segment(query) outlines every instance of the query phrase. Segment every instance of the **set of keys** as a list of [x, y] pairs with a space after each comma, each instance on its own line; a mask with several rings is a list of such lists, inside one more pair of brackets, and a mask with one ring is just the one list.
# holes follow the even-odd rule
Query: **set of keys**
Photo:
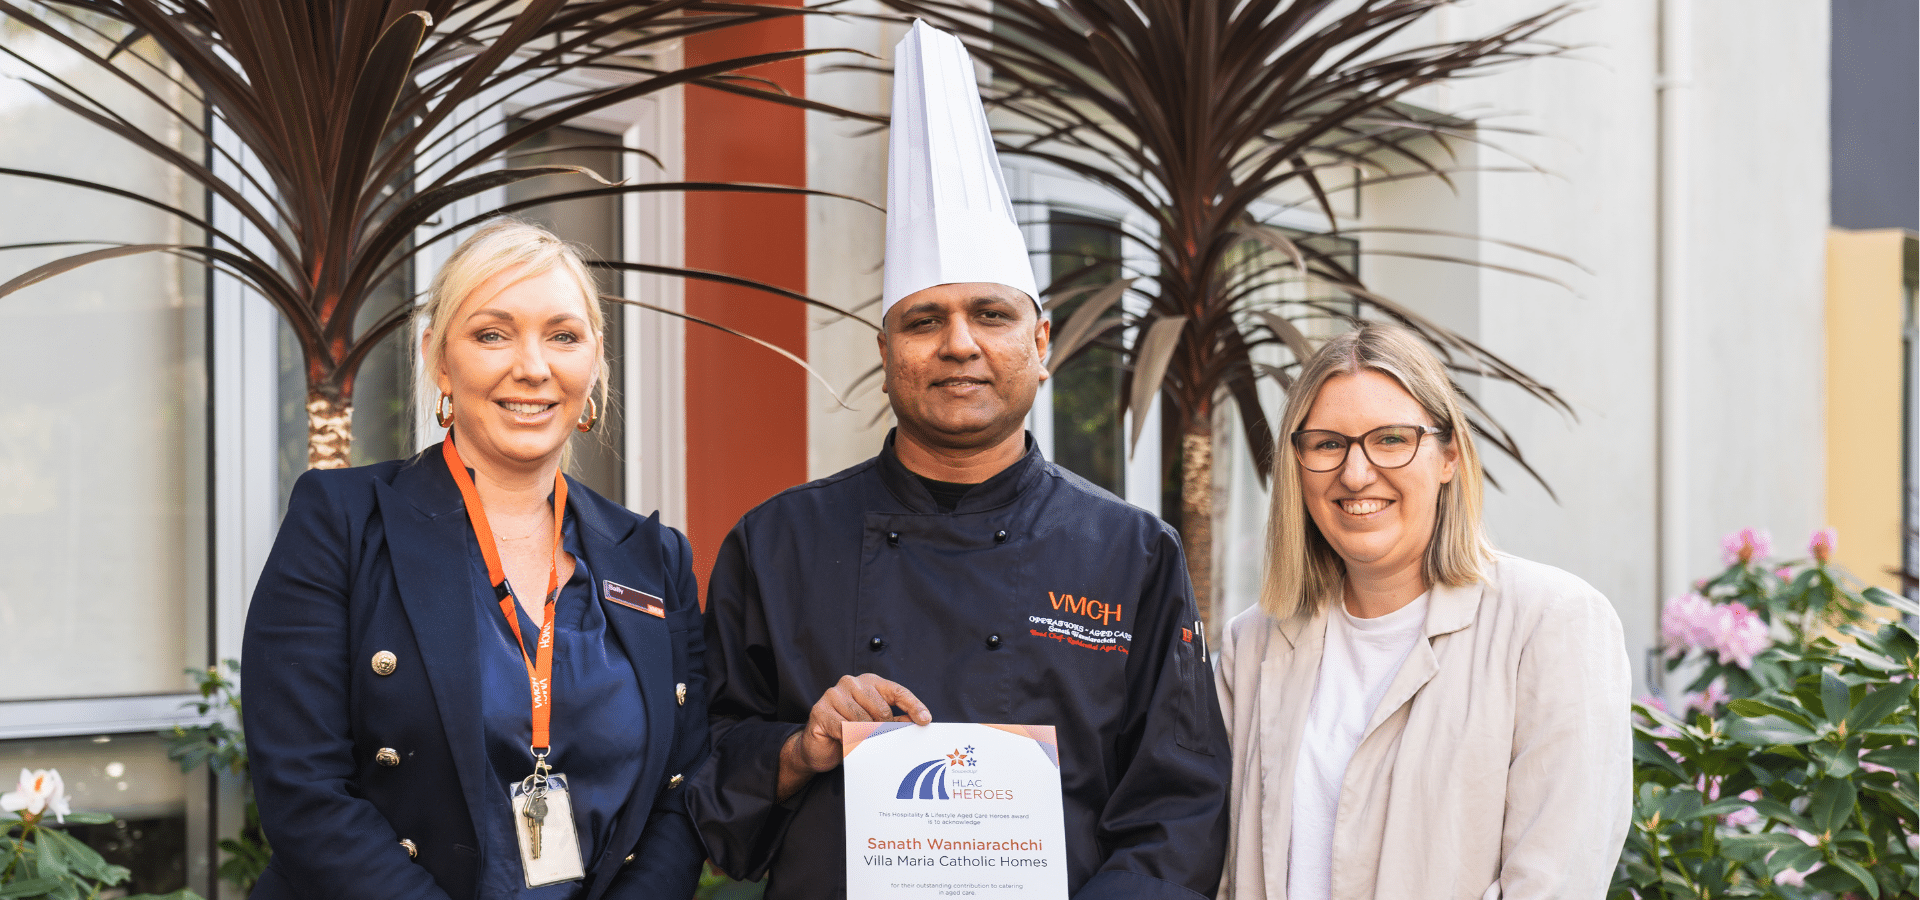
[[542, 851], [542, 836], [543, 824], [548, 811], [547, 789], [544, 776], [528, 776], [528, 780], [534, 783], [525, 790], [527, 799], [523, 815], [527, 819], [530, 844], [530, 855], [536, 859], [540, 858]]
[[565, 775], [552, 772], [543, 755], [537, 752], [534, 773], [510, 786], [526, 883], [529, 888], [585, 877], [571, 806], [569, 784]]

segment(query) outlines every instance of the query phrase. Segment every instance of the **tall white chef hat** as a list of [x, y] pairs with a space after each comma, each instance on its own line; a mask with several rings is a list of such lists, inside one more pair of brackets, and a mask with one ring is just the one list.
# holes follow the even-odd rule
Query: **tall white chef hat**
[[1013, 287], [1038, 302], [1038, 293], [1026, 245], [1013, 211], [982, 106], [972, 61], [961, 41], [918, 20], [896, 48], [890, 141], [887, 232], [882, 315], [901, 299], [927, 287], [960, 282], [992, 282]]

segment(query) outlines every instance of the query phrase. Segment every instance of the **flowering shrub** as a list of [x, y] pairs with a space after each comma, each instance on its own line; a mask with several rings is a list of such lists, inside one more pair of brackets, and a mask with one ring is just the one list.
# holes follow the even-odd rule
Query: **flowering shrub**
[[1723, 546], [1727, 570], [1667, 605], [1661, 621], [1669, 671], [1692, 674], [1685, 695], [1671, 706], [1649, 697], [1635, 706], [1635, 813], [1610, 898], [1754, 897], [1799, 900], [1820, 897], [1912, 897], [1920, 868], [1920, 847], [1916, 843], [1916, 654], [1920, 644], [1907, 622], [1877, 613], [1875, 605], [1911, 615], [1920, 609], [1877, 587], [1854, 592], [1828, 564], [1836, 541], [1830, 529], [1817, 532], [1809, 544], [1810, 558], [1774, 566], [1767, 534], [1749, 529], [1729, 537]]
[[[106, 814], [71, 812], [63, 781], [56, 770], [22, 770], [17, 789], [0, 796], [0, 811], [13, 814], [0, 821], [0, 898], [28, 900], [77, 900], [102, 896], [102, 889], [125, 882], [131, 873], [127, 868], [107, 863], [98, 853], [57, 826], [67, 824], [103, 824], [114, 820]], [[182, 890], [163, 898], [146, 893], [125, 900], [200, 900], [193, 892]]]

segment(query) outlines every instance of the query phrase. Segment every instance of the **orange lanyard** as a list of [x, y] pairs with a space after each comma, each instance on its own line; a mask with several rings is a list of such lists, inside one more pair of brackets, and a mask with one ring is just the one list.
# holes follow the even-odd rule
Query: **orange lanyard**
[[549, 733], [552, 708], [551, 681], [555, 611], [559, 585], [557, 562], [562, 549], [562, 526], [567, 490], [564, 477], [556, 471], [554, 492], [552, 565], [545, 597], [544, 616], [534, 657], [528, 658], [518, 618], [517, 601], [505, 576], [493, 534], [473, 483], [450, 436], [443, 444], [443, 455], [450, 472], [459, 488], [488, 571], [488, 576], [527, 667], [531, 693], [532, 746], [537, 768], [543, 768], [550, 744]]

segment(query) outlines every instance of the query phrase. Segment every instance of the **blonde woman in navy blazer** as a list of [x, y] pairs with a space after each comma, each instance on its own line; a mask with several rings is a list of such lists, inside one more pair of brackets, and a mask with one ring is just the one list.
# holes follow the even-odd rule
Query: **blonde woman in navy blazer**
[[[606, 383], [602, 320], [590, 279], [577, 254], [543, 228], [501, 219], [464, 242], [435, 279], [422, 349], [457, 456], [436, 445], [412, 459], [302, 475], [249, 610], [244, 649], [246, 726], [260, 819], [275, 852], [253, 898], [408, 898], [412, 900], [689, 897], [705, 853], [682, 808], [679, 785], [707, 754], [702, 630], [688, 543], [680, 533], [600, 497], [576, 482], [555, 483], [570, 435], [591, 429]], [[548, 583], [560, 584], [553, 610], [550, 765], [569, 780], [585, 877], [531, 889], [524, 882], [508, 787], [531, 773], [532, 703], [524, 651], [536, 660]], [[478, 538], [490, 533], [512, 596], [498, 597]], [[555, 497], [564, 496], [561, 549], [554, 550]], [[455, 462], [484, 515], [471, 518]], [[505, 608], [517, 613], [520, 647]]]

